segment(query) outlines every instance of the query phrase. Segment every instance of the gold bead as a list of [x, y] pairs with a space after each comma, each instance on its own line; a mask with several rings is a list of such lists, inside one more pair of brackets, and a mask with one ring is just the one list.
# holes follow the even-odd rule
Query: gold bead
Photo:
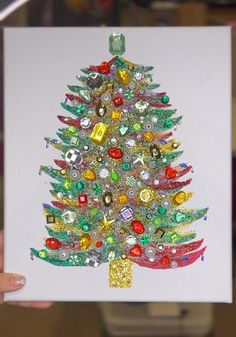
[[143, 136], [145, 140], [149, 141], [150, 143], [153, 139], [157, 138], [157, 135], [151, 131], [146, 131], [148, 132], [145, 132]]
[[81, 236], [79, 240], [80, 244], [80, 248], [81, 250], [85, 250], [88, 249], [91, 243], [91, 236], [87, 233], [86, 233], [82, 235]]
[[84, 171], [82, 175], [83, 175], [84, 179], [90, 180], [92, 181], [96, 179], [96, 173], [92, 170], [88, 169]]
[[115, 120], [121, 120], [122, 118], [122, 112], [118, 110], [113, 110], [112, 113], [112, 119]]
[[184, 202], [185, 202], [187, 198], [187, 194], [183, 191], [180, 191], [176, 193], [173, 197], [173, 201], [175, 205], [180, 205]]
[[128, 201], [128, 196], [125, 194], [123, 194], [118, 197], [119, 203], [123, 205], [124, 203], [125, 205]]

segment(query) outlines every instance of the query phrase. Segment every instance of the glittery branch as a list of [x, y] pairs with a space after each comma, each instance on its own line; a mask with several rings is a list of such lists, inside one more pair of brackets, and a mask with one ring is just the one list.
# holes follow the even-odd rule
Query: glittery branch
[[79, 130], [81, 126], [80, 122], [80, 119], [75, 119], [68, 117], [62, 116], [58, 115], [60, 116], [57, 116], [60, 121], [65, 124], [70, 126], [74, 126], [78, 128]]
[[153, 269], [168, 269], [187, 266], [195, 262], [198, 258], [202, 256], [207, 247], [204, 247], [198, 251], [187, 254], [184, 254], [181, 256], [174, 257], [166, 255], [165, 256], [161, 255], [160, 258], [158, 257], [152, 262], [151, 262], [144, 258], [131, 258], [132, 261], [143, 267], [147, 267]]

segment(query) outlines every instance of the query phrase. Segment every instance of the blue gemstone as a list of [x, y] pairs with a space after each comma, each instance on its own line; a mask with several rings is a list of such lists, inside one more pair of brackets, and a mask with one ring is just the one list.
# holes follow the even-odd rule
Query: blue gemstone
[[182, 260], [184, 261], [188, 261], [190, 259], [187, 257], [183, 257]]

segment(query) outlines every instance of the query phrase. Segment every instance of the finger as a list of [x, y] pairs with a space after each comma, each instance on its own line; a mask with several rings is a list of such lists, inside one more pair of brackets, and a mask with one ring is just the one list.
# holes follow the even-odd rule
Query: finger
[[10, 273], [1, 273], [0, 276], [0, 293], [9, 292], [17, 290], [23, 287], [25, 283], [25, 279], [24, 276], [18, 274]]
[[9, 301], [11, 302], [6, 302], [6, 304], [17, 305], [23, 307], [28, 307], [42, 309], [46, 309], [52, 306], [53, 304], [53, 302], [48, 302], [50, 301], [46, 302], [47, 301], [41, 302], [23, 302]]

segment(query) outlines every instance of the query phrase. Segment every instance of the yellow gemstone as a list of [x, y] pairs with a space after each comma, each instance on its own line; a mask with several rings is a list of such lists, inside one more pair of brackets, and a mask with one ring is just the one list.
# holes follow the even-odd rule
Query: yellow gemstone
[[87, 233], [83, 234], [80, 238], [79, 243], [80, 241], [80, 249], [83, 250], [87, 250], [89, 247], [91, 243], [91, 236]]
[[95, 144], [98, 145], [102, 145], [106, 140], [109, 132], [109, 128], [107, 124], [103, 123], [97, 123], [94, 127], [91, 133], [90, 137]]
[[122, 112], [118, 110], [113, 110], [112, 113], [112, 119], [115, 120], [121, 120], [122, 118]]
[[123, 195], [120, 195], [118, 199], [120, 204], [121, 204], [124, 205], [122, 204], [127, 204], [128, 200], [128, 196], [125, 194], [121, 194]]
[[156, 196], [156, 192], [150, 187], [147, 186], [140, 189], [137, 194], [139, 200], [143, 205], [147, 206], [151, 204], [154, 200]]
[[117, 71], [117, 78], [120, 83], [124, 85], [126, 85], [130, 83], [130, 76], [128, 72], [124, 69], [121, 69]]
[[181, 191], [177, 192], [173, 197], [173, 200], [174, 204], [179, 205], [180, 205], [184, 202], [185, 202], [187, 198], [187, 194], [183, 191]]
[[114, 83], [112, 82], [107, 82], [106, 85], [106, 91], [112, 92], [114, 88]]
[[151, 131], [146, 131], [148, 132], [145, 132], [143, 136], [145, 140], [149, 141], [150, 142], [157, 137], [157, 135]]
[[90, 180], [92, 181], [96, 179], [96, 173], [92, 170], [88, 169], [84, 171], [83, 174], [82, 174], [85, 179]]

